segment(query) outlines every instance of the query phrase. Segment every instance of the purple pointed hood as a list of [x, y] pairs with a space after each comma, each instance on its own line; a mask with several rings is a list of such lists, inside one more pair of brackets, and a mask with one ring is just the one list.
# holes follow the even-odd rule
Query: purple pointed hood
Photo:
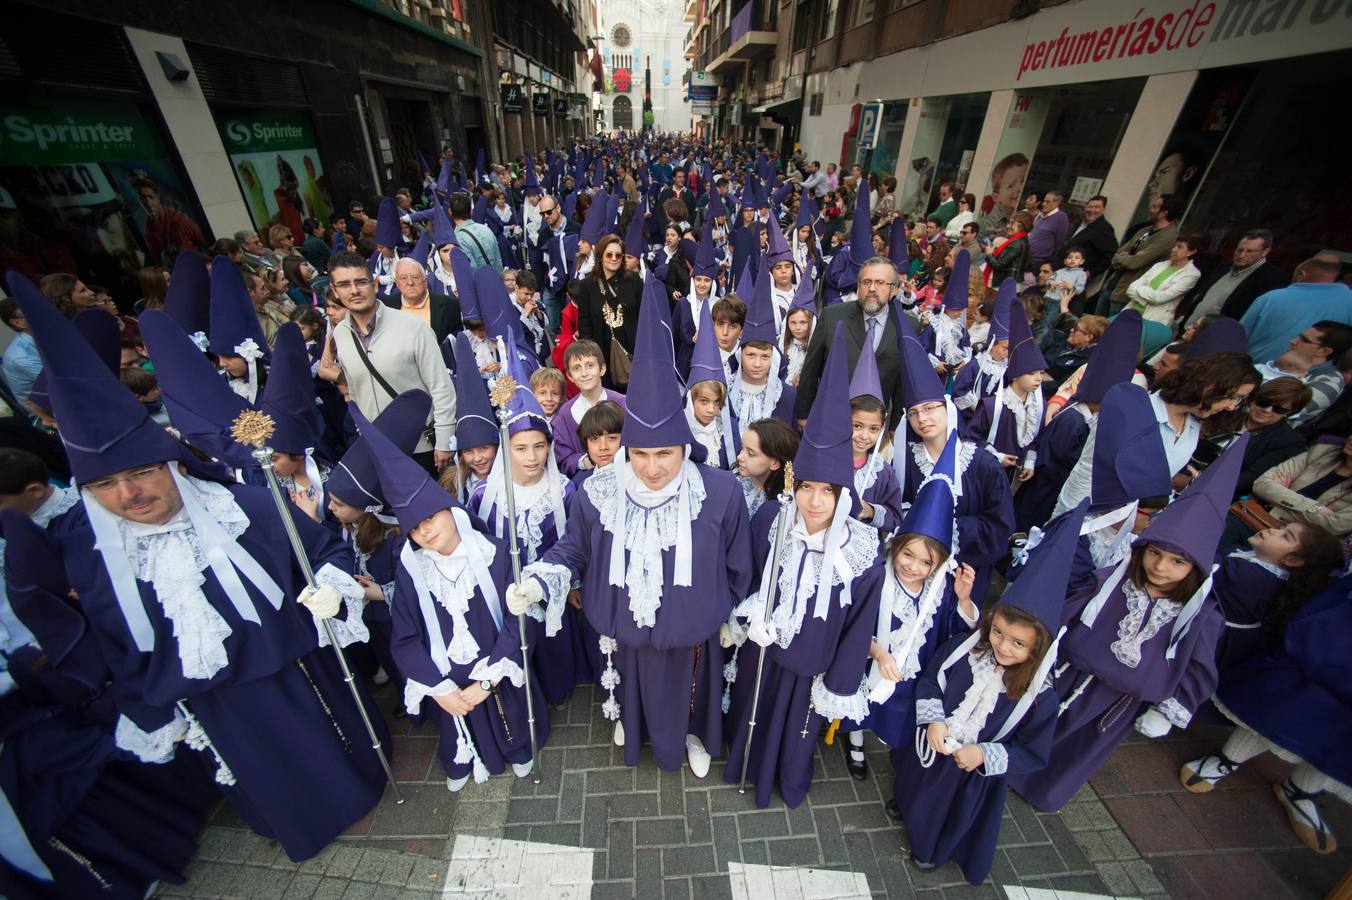
[[419, 235], [410, 253], [409, 257], [425, 267], [427, 267], [429, 258], [432, 251], [431, 236], [431, 229], [423, 229]]
[[1054, 638], [1061, 628], [1071, 568], [1079, 535], [1088, 507], [1088, 500], [1082, 500], [1079, 505], [1059, 518], [1046, 530], [1035, 552], [1030, 554], [1022, 572], [999, 599], [1000, 603], [1020, 609], [1037, 619]]
[[265, 361], [269, 355], [268, 346], [241, 274], [228, 257], [217, 256], [212, 265], [210, 278], [211, 298], [209, 335], [211, 352], [217, 355], [241, 356], [256, 351], [261, 353]]
[[796, 288], [791, 305], [791, 310], [802, 309], [809, 311], [815, 319], [818, 313], [816, 300], [815, 285], [810, 278], [804, 276], [799, 278], [799, 282]]
[[[777, 317], [771, 293], [773, 279], [769, 273], [770, 262], [767, 255], [762, 255], [760, 263], [760, 272], [754, 283], [754, 287], [747, 302], [747, 312], [741, 338], [742, 345], [754, 341], [764, 341], [773, 345], [776, 341]], [[742, 284], [739, 282], [739, 296]]]
[[362, 438], [367, 443], [377, 476], [381, 494], [397, 520], [401, 531], [406, 535], [424, 520], [445, 509], [461, 508], [460, 503], [429, 477], [424, 469], [363, 416], [354, 401], [348, 403], [349, 412]]
[[793, 462], [795, 480], [800, 481], [814, 481], [844, 486], [853, 490], [853, 467], [852, 426], [848, 394], [847, 355], [843, 323], [838, 323], [826, 360], [818, 390], [805, 425], [799, 447]]
[[631, 448], [654, 448], [692, 444], [693, 440], [684, 412], [684, 403], [676, 372], [670, 323], [666, 319], [667, 302], [665, 289], [649, 272], [645, 279], [632, 365], [626, 396], [626, 414], [621, 437], [622, 445]]
[[647, 207], [645, 202], [640, 200], [635, 208], [624, 238], [624, 253], [641, 259], [646, 255], [647, 243], [644, 234], [645, 219]]
[[115, 376], [119, 374], [121, 367], [121, 323], [116, 317], [102, 309], [86, 309], [77, 313], [71, 320], [71, 324]]
[[189, 335], [200, 334], [204, 335], [209, 331], [211, 298], [210, 279], [205, 264], [197, 253], [184, 250], [177, 255], [165, 299], [164, 310]]
[[754, 288], [756, 271], [753, 267], [752, 260], [752, 254], [747, 254], [742, 270], [738, 275], [733, 290], [750, 305]]
[[869, 259], [875, 255], [872, 243], [872, 236], [868, 190], [866, 184], [861, 184], [856, 193], [856, 208], [852, 219], [849, 245], [850, 261], [856, 271]]
[[712, 179], [709, 182], [709, 198], [707, 210], [707, 218], [711, 220], [717, 217], [727, 217], [728, 211], [717, 188]]
[[261, 410], [273, 418], [276, 427], [269, 443], [275, 451], [299, 455], [318, 445], [320, 424], [315, 399], [314, 379], [310, 370], [310, 361], [303, 337], [297, 324], [288, 322], [279, 328], [275, 337], [273, 358], [260, 406]]
[[483, 446], [497, 446], [500, 442], [500, 431], [489, 397], [487, 387], [478, 369], [478, 365], [468, 334], [461, 332], [454, 336], [455, 375], [453, 380], [456, 393], [456, 450], [461, 451]]
[[909, 249], [904, 217], [898, 217], [891, 226], [888, 250], [888, 257], [897, 269], [900, 278], [905, 279], [910, 270]]
[[229, 433], [235, 418], [250, 405], [231, 389], [223, 377], [165, 310], [146, 310], [139, 319], [138, 325], [155, 368], [163, 403], [173, 425], [186, 441], [234, 468], [252, 468], [258, 466], [248, 448], [236, 442]]
[[74, 479], [83, 484], [118, 471], [171, 460], [196, 463], [195, 458], [164, 429], [151, 420], [145, 406], [117, 379], [75, 328], [28, 279], [11, 270], [6, 277], [9, 294], [17, 300], [44, 361], [52, 412], [57, 420]]
[[[356, 440], [333, 469], [325, 485], [325, 491], [343, 502], [372, 513], [384, 513], [387, 504], [382, 492], [368, 440], [363, 436]], [[411, 455], [418, 445], [431, 410], [431, 398], [425, 391], [414, 389], [401, 394], [390, 402], [372, 424], [403, 453]]]
[[810, 191], [804, 191], [801, 196], [797, 215], [794, 224], [794, 229], [814, 224], [820, 211]]
[[945, 288], [942, 304], [945, 311], [964, 310], [968, 309], [970, 283], [969, 279], [971, 259], [970, 255], [965, 252], [958, 252], [955, 256], [954, 262]]
[[432, 228], [432, 245], [438, 248], [449, 244], [458, 246], [458, 240], [455, 233], [454, 225], [442, 204], [436, 204], [433, 209]]
[[865, 396], [871, 396], [885, 404], [875, 354], [871, 341], [864, 340], [849, 386], [849, 399]]
[[1171, 473], [1149, 395], [1143, 388], [1128, 381], [1110, 387], [1103, 396], [1096, 420], [1091, 476], [1091, 502], [1094, 512], [1102, 512], [1150, 497], [1168, 497], [1172, 490]]
[[1018, 302], [1018, 292], [1016, 283], [1013, 278], [1006, 278], [1000, 285], [994, 302], [988, 337], [987, 346], [998, 340], [1008, 340], [1010, 329], [1010, 316], [1013, 305]]
[[701, 276], [716, 279], [718, 272], [718, 263], [715, 245], [712, 232], [713, 224], [712, 215], [706, 219], [702, 229], [694, 266], [692, 270], [692, 277]]
[[394, 199], [383, 197], [380, 201], [377, 213], [377, 222], [375, 238], [376, 244], [396, 249], [401, 244], [402, 236], [399, 221], [399, 211]]
[[510, 350], [513, 346], [510, 330], [514, 322], [519, 322], [519, 312], [510, 298], [500, 273], [491, 266], [483, 266], [475, 269], [473, 279], [479, 307], [487, 335], [493, 339], [503, 338]]
[[773, 267], [776, 263], [785, 261], [792, 262], [793, 256], [776, 216], [771, 216], [768, 223], [769, 230], [765, 255], [769, 262], [769, 266]]
[[1210, 570], [1224, 528], [1250, 435], [1245, 431], [1222, 454], [1196, 477], [1151, 523], [1137, 539], [1138, 544], [1153, 544], [1174, 553], [1185, 556], [1205, 572]]
[[1227, 352], [1247, 353], [1247, 335], [1240, 323], [1233, 319], [1222, 317], [1214, 320], [1192, 338], [1183, 355], [1181, 362], [1188, 363], [1216, 353]]
[[606, 208], [609, 197], [603, 189], [598, 189], [593, 196], [580, 232], [580, 239], [589, 242], [593, 247], [608, 233], [606, 221]]
[[467, 255], [456, 245], [450, 252], [451, 267], [455, 282], [463, 322], [483, 322], [485, 317], [478, 294], [475, 281], [475, 268]]
[[939, 457], [934, 463], [931, 473], [921, 484], [910, 507], [898, 529], [899, 534], [913, 533], [928, 536], [947, 548], [953, 548], [953, 538], [955, 501], [953, 492], [956, 474], [956, 455], [957, 437], [955, 433], [950, 435]]
[[931, 363], [927, 352], [904, 317], [899, 313], [899, 302], [893, 300], [890, 315], [896, 332], [902, 367], [903, 405], [908, 409], [921, 403], [944, 401], [947, 395], [943, 384]]
[[503, 338], [507, 351], [506, 371], [515, 383], [515, 389], [506, 402], [508, 429], [509, 435], [531, 430], [542, 431], [552, 442], [553, 434], [548, 419], [530, 388], [529, 379], [523, 372], [519, 356], [514, 350], [516, 339], [514, 327], [509, 325]]
[[618, 230], [619, 213], [624, 198], [620, 191], [608, 196], [605, 206], [605, 217], [603, 221], [603, 226], [607, 233], [613, 233], [620, 237], [624, 237]]
[[[1010, 305], [1009, 326], [1009, 354], [1005, 376], [1007, 381], [1024, 374], [1047, 369], [1047, 364], [1036, 342], [1022, 304], [1015, 302]], [[967, 255], [960, 252], [959, 258]]]
[[702, 381], [717, 381], [726, 385], [726, 377], [711, 314], [712, 302], [706, 302], [701, 305], [700, 318], [697, 329], [697, 338], [693, 350], [689, 376], [686, 380], [688, 388]]
[[524, 196], [538, 195], [542, 193], [540, 184], [538, 180], [532, 155], [528, 153], [524, 156], [525, 174], [522, 191]]
[[1109, 325], [1090, 355], [1086, 368], [1072, 398], [1073, 402], [1101, 403], [1107, 391], [1115, 385], [1131, 381], [1140, 352], [1143, 327], [1143, 320], [1140, 311], [1129, 309], [1119, 313]]
[[483, 225], [487, 225], [489, 212], [488, 205], [488, 199], [486, 194], [480, 194], [474, 203], [471, 212], [471, 221], [477, 224]]

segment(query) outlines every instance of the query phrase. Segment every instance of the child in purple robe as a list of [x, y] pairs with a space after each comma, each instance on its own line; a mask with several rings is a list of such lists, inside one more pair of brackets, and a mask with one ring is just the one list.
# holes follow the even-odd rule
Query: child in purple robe
[[800, 438], [796, 430], [776, 419], [763, 419], [749, 424], [741, 439], [741, 448], [737, 457], [737, 479], [746, 502], [749, 518], [753, 518], [767, 500], [777, 500], [783, 490], [786, 467], [791, 463], [798, 450]]
[[776, 346], [776, 313], [770, 294], [770, 277], [767, 261], [763, 260], [760, 273], [746, 311], [736, 369], [728, 381], [728, 405], [732, 417], [744, 432], [749, 423], [764, 418], [777, 418], [794, 428], [797, 424], [794, 414], [797, 389], [781, 380], [782, 357]]
[[[459, 792], [472, 777], [479, 784], [511, 765], [516, 777], [525, 777], [532, 769], [526, 689], [541, 697], [540, 680], [531, 666], [531, 684], [527, 688], [518, 617], [507, 614], [502, 599], [512, 574], [507, 542], [475, 530], [466, 511], [352, 407], [352, 413], [374, 457], [380, 485], [409, 541], [401, 543], [392, 608], [392, 653], [406, 680], [402, 697], [408, 714], [419, 715], [429, 697], [441, 712], [437, 717], [440, 733], [439, 753], [450, 792]], [[548, 737], [547, 712], [541, 702], [534, 706], [536, 737], [542, 746]], [[541, 629], [528, 619], [526, 640], [533, 644]]]
[[1319, 800], [1325, 792], [1352, 803], [1352, 728], [1352, 707], [1345, 687], [1352, 679], [1352, 669], [1346, 649], [1352, 633], [1352, 578], [1344, 577], [1292, 612], [1285, 622], [1283, 635], [1275, 645], [1224, 670], [1216, 695], [1216, 707], [1237, 726], [1220, 750], [1183, 765], [1179, 779], [1188, 791], [1207, 792], [1245, 762], [1267, 751], [1295, 766], [1285, 781], [1272, 787], [1296, 836], [1316, 853], [1327, 854], [1337, 850], [1336, 837], [1319, 811]]
[[[933, 367], [945, 380], [971, 359], [970, 339], [966, 325], [966, 313], [968, 306], [970, 255], [960, 252], [955, 255], [951, 273], [946, 285], [941, 308], [932, 312], [922, 313], [920, 318], [923, 328], [921, 339]], [[1011, 351], [1016, 342], [1011, 336], [1010, 345]]]
[[[877, 553], [877, 533], [850, 516], [851, 428], [847, 412], [846, 359], [843, 326], [838, 329], [794, 464], [796, 481], [790, 506], [782, 511], [777, 502], [764, 505], [752, 523], [753, 581], [760, 589], [734, 610], [724, 639], [728, 645], [741, 644], [744, 637], [760, 648], [760, 654], [741, 646], [729, 666], [731, 693], [726, 723], [731, 735], [725, 780], [737, 784], [743, 772], [756, 786], [756, 803], [767, 807], [776, 785], [789, 808], [797, 807], [809, 792], [817, 731], [834, 718], [862, 722], [868, 710], [862, 684], [878, 603], [883, 567]], [[780, 528], [786, 528], [779, 559], [772, 558]], [[751, 730], [752, 706], [758, 727]]]
[[711, 218], [705, 221], [691, 274], [691, 284], [688, 296], [677, 300], [673, 312], [674, 347], [677, 370], [681, 378], [689, 383], [689, 374], [697, 336], [701, 330], [700, 322], [705, 311], [710, 311], [718, 295], [717, 280], [719, 265], [713, 237], [713, 222]]
[[1056, 699], [1047, 682], [1064, 630], [1059, 628], [1070, 551], [1084, 514], [1083, 504], [1050, 531], [1047, 544], [1058, 550], [1035, 559], [1025, 577], [988, 610], [977, 632], [954, 638], [936, 651], [916, 685], [914, 744], [894, 749], [891, 756], [896, 772], [893, 800], [886, 805], [889, 815], [905, 822], [914, 865], [924, 872], [950, 861], [957, 862], [969, 884], [982, 884], [994, 861], [1009, 777], [1039, 771], [1046, 764], [1055, 728]]
[[994, 301], [987, 339], [982, 350], [960, 368], [954, 377], [952, 395], [956, 407], [965, 415], [985, 398], [993, 396], [1003, 387], [1010, 347], [1009, 328], [1011, 304], [1017, 296], [1017, 288], [1012, 278], [1007, 278], [1000, 286], [998, 294]]
[[[443, 487], [452, 492], [461, 503], [467, 505], [476, 490], [487, 478], [492, 468], [500, 440], [500, 430], [483, 379], [479, 376], [471, 336], [462, 332], [453, 336], [453, 350], [456, 366], [453, 378], [456, 394], [456, 429], [455, 438], [456, 458], [453, 467], [448, 467], [449, 474], [443, 473], [441, 481]], [[466, 284], [473, 281], [465, 275]]]
[[[476, 487], [469, 507], [498, 538], [507, 539], [507, 491], [511, 489], [515, 516], [514, 525], [523, 565], [540, 559], [564, 532], [573, 486], [561, 472], [551, 445], [552, 432], [535, 398], [521, 379], [506, 404], [508, 411], [508, 446], [501, 448], [488, 478]], [[560, 631], [543, 639], [536, 651], [546, 701], [558, 708], [566, 705], [579, 676], [586, 672], [585, 655], [574, 617], [564, 616]], [[510, 454], [511, 486], [506, 485], [506, 454]], [[520, 370], [513, 358], [509, 372], [518, 379]]]
[[971, 566], [957, 564], [953, 556], [953, 517], [952, 476], [956, 439], [951, 439], [929, 479], [925, 482], [887, 550], [888, 565], [882, 588], [878, 618], [869, 652], [872, 663], [868, 676], [869, 714], [860, 729], [849, 732], [847, 766], [852, 776], [863, 781], [868, 771], [864, 748], [864, 729], [869, 730], [891, 748], [901, 747], [913, 739], [915, 677], [924, 669], [936, 648], [955, 635], [967, 633], [978, 624], [979, 612], [970, 595], [976, 572]]
[[885, 434], [886, 414], [874, 351], [871, 342], [865, 340], [852, 374], [849, 388], [852, 431], [853, 488], [859, 505], [854, 514], [859, 520], [870, 525], [884, 536], [894, 530], [900, 521], [902, 512], [901, 492], [894, 471], [885, 464], [880, 452]]
[[1225, 624], [1219, 607], [1210, 596], [1213, 560], [1249, 436], [1243, 434], [1140, 534], [1128, 558], [1114, 568], [1098, 571], [1095, 586], [1076, 593], [1067, 602], [1069, 627], [1054, 685], [1060, 706], [1054, 742], [1046, 770], [1016, 778], [1012, 785], [1030, 804], [1043, 811], [1059, 811], [1135, 727], [1148, 737], [1161, 737], [1174, 726], [1186, 728], [1199, 706], [1210, 697], [1217, 683], [1216, 648]]
[[701, 311], [699, 335], [691, 360], [687, 378], [686, 419], [695, 441], [703, 446], [707, 454], [706, 464], [724, 470], [732, 469], [741, 446], [739, 420], [730, 411], [726, 378], [720, 356], [710, 308], [706, 305]]
[[553, 418], [554, 452], [560, 471], [570, 477], [579, 471], [592, 466], [578, 437], [577, 429], [585, 412], [602, 400], [609, 400], [625, 408], [625, 395], [602, 386], [607, 369], [601, 347], [593, 341], [580, 339], [570, 344], [564, 352], [564, 366], [569, 378], [579, 390], [578, 394], [563, 403]]
[[964, 436], [971, 440], [985, 441], [986, 449], [1021, 483], [1032, 478], [1037, 454], [1033, 447], [1042, 424], [1044, 408], [1041, 384], [1047, 366], [1019, 304], [1012, 304], [1010, 310], [1009, 340], [1010, 348], [1002, 389], [978, 401], [964, 421]]

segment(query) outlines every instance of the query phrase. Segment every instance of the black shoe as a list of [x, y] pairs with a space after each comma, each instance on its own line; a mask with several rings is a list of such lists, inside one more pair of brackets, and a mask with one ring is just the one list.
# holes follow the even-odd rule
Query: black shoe
[[903, 815], [895, 799], [888, 799], [885, 805], [885, 811], [889, 818], [895, 822], [899, 823], [903, 821]]
[[867, 779], [868, 775], [868, 767], [866, 757], [857, 761], [854, 757], [853, 751], [863, 749], [853, 747], [847, 739], [844, 743], [843, 748], [845, 753], [847, 766], [850, 775], [856, 780], [863, 781]]

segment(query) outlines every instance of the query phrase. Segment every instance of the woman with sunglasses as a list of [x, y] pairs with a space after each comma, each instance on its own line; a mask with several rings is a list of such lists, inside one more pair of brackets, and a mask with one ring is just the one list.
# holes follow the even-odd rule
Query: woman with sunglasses
[[[601, 238], [595, 245], [594, 257], [599, 263], [580, 282], [575, 298], [578, 309], [578, 337], [595, 341], [611, 360], [620, 348], [632, 358], [637, 330], [639, 308], [643, 292], [643, 278], [636, 273], [625, 271], [623, 241], [611, 233]], [[615, 365], [609, 365], [605, 377], [605, 386], [622, 392], [626, 385], [615, 380]], [[612, 343], [612, 339], [619, 344], [618, 349]]]
[[[1207, 420], [1203, 426], [1203, 441], [1196, 456], [1215, 456], [1244, 432], [1250, 434], [1234, 496], [1236, 500], [1251, 493], [1256, 479], [1269, 469], [1305, 451], [1307, 443], [1286, 420], [1309, 402], [1313, 390], [1297, 378], [1286, 376], [1264, 382], [1250, 394], [1246, 403], [1230, 413]], [[1199, 468], [1195, 457], [1191, 468]]]

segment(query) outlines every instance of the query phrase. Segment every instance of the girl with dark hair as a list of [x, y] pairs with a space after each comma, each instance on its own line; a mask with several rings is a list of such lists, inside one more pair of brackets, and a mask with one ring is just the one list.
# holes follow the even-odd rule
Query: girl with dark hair
[[[1192, 458], [1200, 438], [1203, 421], [1211, 416], [1230, 412], [1238, 408], [1261, 382], [1261, 377], [1246, 354], [1235, 352], [1211, 354], [1184, 364], [1160, 377], [1151, 396], [1152, 405], [1162, 426], [1167, 423], [1172, 432], [1172, 439], [1166, 434], [1164, 444], [1172, 475], [1178, 476]], [[1175, 488], [1181, 487], [1188, 477], [1185, 473]]]
[[287, 283], [287, 296], [299, 307], [319, 308], [321, 302], [312, 284], [317, 272], [302, 256], [288, 256], [282, 259], [282, 270]]
[[785, 467], [797, 453], [800, 437], [795, 430], [781, 420], [768, 418], [752, 422], [742, 436], [742, 445], [737, 457], [736, 474], [747, 502], [749, 515], [753, 517], [767, 499], [777, 500], [784, 487]]

